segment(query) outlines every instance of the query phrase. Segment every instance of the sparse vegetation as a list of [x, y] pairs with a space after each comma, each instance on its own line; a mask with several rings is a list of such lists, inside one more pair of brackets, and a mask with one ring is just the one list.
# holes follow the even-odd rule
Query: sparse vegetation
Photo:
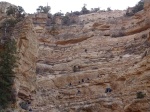
[[108, 6], [107, 11], [112, 11], [110, 7], [109, 8]]
[[53, 15], [55, 16], [63, 16], [64, 14], [60, 12], [58, 12]]
[[11, 38], [12, 33], [13, 29], [18, 21], [14, 18], [15, 19], [7, 19], [1, 24], [0, 31], [1, 42], [0, 59], [0, 109], [5, 108], [10, 104], [14, 103], [16, 99], [15, 100], [15, 95], [14, 90], [12, 86], [13, 86], [15, 74], [14, 69], [16, 67], [17, 55], [16, 48], [16, 44], [15, 40]]
[[2, 27], [5, 27], [7, 25], [8, 30], [9, 29], [13, 27], [14, 27], [17, 22], [15, 19], [7, 19], [2, 23]]
[[12, 32], [13, 28], [18, 21], [19, 20], [13, 19], [7, 19], [1, 24], [0, 28], [0, 32], [1, 40], [2, 38], [1, 43], [2, 41], [3, 40], [6, 40], [6, 38], [9, 38]]
[[28, 102], [22, 102], [19, 104], [22, 109], [27, 110], [29, 109], [29, 105]]
[[77, 11], [71, 13], [74, 15], [78, 15], [77, 16], [81, 15], [81, 12]]
[[146, 94], [144, 94], [144, 93], [140, 91], [139, 93], [138, 91], [136, 95], [138, 99], [140, 99], [144, 98]]
[[6, 13], [8, 16], [11, 15], [15, 17], [16, 18], [23, 18], [25, 14], [23, 13], [25, 13], [24, 9], [20, 6], [9, 6], [7, 9]]
[[144, 39], [147, 38], [147, 34], [143, 34], [141, 37]]
[[80, 71], [80, 66], [73, 66], [73, 72], [77, 72]]
[[91, 13], [97, 12], [101, 9], [99, 7], [97, 8], [91, 8], [91, 12], [90, 10]]
[[8, 106], [10, 103], [14, 103], [15, 101], [15, 95], [13, 91], [12, 84], [13, 86], [15, 74], [14, 69], [16, 66], [16, 59], [17, 61], [16, 52], [16, 44], [15, 40], [9, 39], [7, 39], [3, 45], [3, 49], [0, 53], [0, 108], [4, 108]]
[[69, 16], [64, 16], [62, 19], [62, 24], [65, 25], [70, 25], [70, 20]]
[[125, 15], [128, 16], [132, 16], [136, 13], [142, 10], [143, 10], [144, 6], [144, 0], [140, 0], [131, 10], [131, 11], [128, 9]]
[[91, 11], [87, 10], [86, 5], [85, 3], [84, 6], [83, 6], [81, 11], [83, 15], [84, 14], [87, 14]]
[[142, 0], [140, 0], [137, 5], [133, 8], [133, 12], [134, 14], [142, 10], [143, 10], [144, 6], [144, 1]]
[[36, 12], [45, 13], [49, 13], [51, 9], [51, 7], [49, 6], [39, 6], [36, 10], [38, 11]]

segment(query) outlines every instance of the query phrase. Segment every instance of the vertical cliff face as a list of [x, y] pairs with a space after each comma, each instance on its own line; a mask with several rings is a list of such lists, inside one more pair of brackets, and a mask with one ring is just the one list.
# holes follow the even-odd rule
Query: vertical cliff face
[[[16, 39], [17, 43], [17, 47], [18, 53], [17, 55], [19, 55], [18, 68], [16, 69], [16, 73], [15, 84], [14, 86], [16, 90], [17, 100], [18, 109], [23, 110], [23, 107], [20, 105], [28, 103], [31, 105], [33, 104], [34, 97], [36, 93], [36, 72], [35, 74], [36, 67], [36, 63], [38, 52], [38, 43], [36, 33], [34, 30], [32, 22], [32, 19], [28, 18], [25, 18], [24, 20], [17, 24], [14, 30], [13, 35], [12, 37]], [[29, 110], [29, 107], [28, 108]]]
[[[121, 17], [120, 12], [118, 12], [115, 18], [115, 14], [111, 14], [113, 17], [107, 15], [110, 13], [116, 13], [115, 11], [103, 13], [103, 14], [107, 16], [100, 18], [101, 15], [97, 13], [93, 14], [86, 15], [79, 17], [82, 24], [80, 24], [69, 26], [62, 26], [51, 29], [51, 27], [38, 26], [37, 31], [39, 34], [39, 38], [40, 43], [39, 50], [39, 55], [37, 65], [37, 95], [35, 111], [40, 112], [108, 112], [150, 112], [150, 99], [149, 101], [150, 91], [149, 87], [150, 83], [149, 81], [150, 65], [150, 41], [149, 13], [149, 0], [145, 0], [145, 7], [144, 11], [139, 12], [131, 17]], [[83, 18], [85, 21], [82, 23]]]
[[124, 12], [119, 11], [103, 12], [85, 15], [79, 17], [79, 23], [69, 26], [46, 26], [46, 15], [42, 16], [27, 17], [21, 22], [20, 22], [15, 26], [12, 37], [16, 39], [19, 59], [17, 68], [15, 69], [17, 74], [16, 75], [14, 87], [17, 99], [16, 106], [14, 112], [23, 112], [32, 108], [33, 111], [38, 112], [150, 112], [150, 45], [150, 4], [150, 0], [145, 0], [144, 10], [131, 17], [123, 17]]

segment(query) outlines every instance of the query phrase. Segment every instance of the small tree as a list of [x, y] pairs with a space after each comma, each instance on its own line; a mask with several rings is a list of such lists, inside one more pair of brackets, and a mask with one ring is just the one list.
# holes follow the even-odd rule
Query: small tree
[[60, 12], [58, 12], [54, 14], [54, 18], [56, 16], [63, 16], [64, 14]]
[[50, 13], [48, 12], [52, 9], [51, 8], [50, 6], [39, 6], [36, 10], [38, 11], [36, 12], [45, 13]]
[[43, 6], [39, 6], [36, 10], [38, 11], [36, 12], [42, 12], [43, 10]]
[[89, 12], [89, 10], [87, 10], [86, 5], [85, 3], [84, 6], [83, 6], [81, 11], [83, 15], [84, 14], [88, 14]]
[[8, 7], [6, 11], [7, 16], [8, 15], [12, 15], [15, 16], [17, 11], [17, 7], [16, 6], [12, 6], [12, 5]]
[[110, 7], [109, 8], [108, 6], [107, 11], [112, 11]]
[[43, 7], [43, 12], [45, 13], [49, 13], [50, 9], [51, 9], [50, 6], [47, 6]]
[[23, 8], [20, 6], [18, 6], [17, 9], [18, 17], [21, 17], [24, 13], [25, 12]]
[[62, 24], [65, 25], [70, 25], [70, 18], [68, 16], [64, 16], [62, 19]]
[[8, 39], [7, 38], [7, 42], [6, 40], [3, 46], [3, 50], [0, 53], [0, 108], [4, 108], [8, 106], [10, 103], [14, 103], [15, 102], [15, 98], [14, 93], [12, 87], [14, 81], [15, 73], [14, 71], [13, 71], [16, 66], [16, 42], [14, 40]]
[[127, 9], [126, 14], [126, 16], [132, 16], [136, 13], [144, 9], [144, 1], [142, 0], [140, 0], [132, 9], [129, 13], [129, 9]]
[[146, 94], [144, 94], [144, 93], [140, 91], [141, 92], [137, 92], [137, 98], [140, 99], [144, 98]]
[[99, 7], [97, 8], [91, 8], [91, 12], [94, 13], [92, 12], [97, 12], [101, 9]]
[[78, 11], [72, 12], [73, 15], [77, 15], [78, 16], [82, 14]]
[[10, 6], [8, 7], [6, 12], [8, 16], [11, 15], [17, 18], [18, 19], [22, 18], [23, 16], [24, 18], [24, 13], [25, 13], [24, 9], [20, 6]]
[[133, 13], [136, 13], [142, 10], [143, 10], [144, 6], [144, 1], [142, 0], [140, 0], [137, 5], [133, 8]]

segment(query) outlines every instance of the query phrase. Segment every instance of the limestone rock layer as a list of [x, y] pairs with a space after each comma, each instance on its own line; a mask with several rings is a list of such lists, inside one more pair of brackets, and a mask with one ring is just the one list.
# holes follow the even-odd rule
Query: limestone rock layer
[[[56, 18], [59, 24], [53, 25], [47, 25], [47, 21], [50, 21], [46, 14], [28, 15], [23, 21], [18, 23], [15, 27], [12, 37], [16, 39], [19, 58], [18, 64], [18, 68], [15, 69], [17, 73], [14, 86], [17, 98], [16, 106], [14, 112], [27, 112], [27, 110], [23, 109], [20, 104], [24, 104], [30, 102], [28, 109], [31, 108], [33, 112], [150, 112], [150, 12], [150, 0], [145, 0], [144, 10], [137, 13], [133, 16], [129, 17], [124, 16], [125, 11], [110, 11], [93, 13], [85, 15], [82, 15], [77, 18], [78, 22], [75, 24], [67, 26], [61, 24], [60, 18]], [[4, 14], [0, 16], [0, 22], [5, 19]]]
[[[79, 17], [79, 24], [68, 26], [57, 26], [53, 29], [48, 26], [38, 25], [40, 26], [34, 25], [38, 34], [38, 38], [40, 42], [39, 49], [39, 54], [36, 71], [37, 73], [37, 88], [35, 112], [150, 112], [150, 75], [150, 33], [149, 0], [146, 0], [144, 10], [139, 12], [131, 17], [123, 17], [123, 12], [121, 13], [117, 11], [107, 12], [105, 14], [99, 15], [104, 12], [85, 15]], [[111, 92], [107, 92], [106, 89], [111, 89]]]

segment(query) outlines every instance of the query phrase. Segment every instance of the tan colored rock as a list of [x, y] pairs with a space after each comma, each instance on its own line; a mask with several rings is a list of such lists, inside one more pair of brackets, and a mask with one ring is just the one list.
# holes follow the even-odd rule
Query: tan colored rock
[[[90, 112], [149, 112], [149, 82], [149, 69], [150, 65], [149, 60], [149, 34], [150, 30], [144, 19], [149, 14], [142, 11], [132, 17], [124, 18], [115, 18], [109, 20], [106, 16], [106, 20], [96, 20], [100, 15], [94, 13], [95, 17], [91, 17], [92, 14], [80, 16], [80, 19], [85, 19], [83, 26], [76, 25], [72, 26], [57, 28], [60, 34], [54, 35], [48, 34], [50, 33], [45, 33], [44, 43], [42, 44], [43, 41], [39, 40], [41, 42], [39, 50], [39, 55], [37, 65], [39, 71], [37, 75], [38, 87], [37, 102], [35, 107], [37, 111], [48, 112]], [[144, 98], [138, 98], [137, 95], [138, 92], [145, 94]], [[113, 92], [109, 93], [105, 93], [106, 88], [111, 88]], [[113, 30], [116, 35], [119, 35], [120, 38], [112, 38]], [[124, 34], [123, 37], [118, 33], [122, 30]], [[89, 18], [94, 19], [94, 22], [89, 20]], [[84, 39], [80, 37], [90, 37], [89, 38]], [[132, 22], [134, 23], [134, 27], [130, 27], [133, 25]], [[45, 31], [49, 29], [45, 29]]]
[[[36, 62], [38, 54], [38, 43], [36, 33], [33, 28], [32, 21], [30, 18], [27, 18], [18, 24], [17, 25], [14, 31], [13, 37], [16, 39], [17, 43], [17, 49], [19, 53], [18, 55], [19, 55], [18, 67], [16, 70], [17, 74], [16, 75], [15, 82], [15, 86], [17, 94], [17, 103], [20, 104], [18, 103], [29, 101], [33, 103], [31, 104], [35, 104], [32, 102], [34, 102], [36, 91], [36, 75], [35, 71], [36, 67]], [[21, 109], [19, 105], [18, 105], [20, 109]]]
[[[22, 22], [17, 25], [13, 35], [16, 39], [20, 58], [15, 81], [15, 85], [17, 94], [17, 103], [28, 100], [32, 102], [33, 111], [38, 112], [150, 112], [150, 102], [149, 98], [150, 94], [150, 75], [149, 77], [150, 69], [150, 35], [149, 18], [150, 20], [149, 11], [149, 0], [145, 0], [145, 10], [139, 12], [131, 17], [123, 17], [124, 11], [101, 12], [84, 15], [79, 16], [79, 24], [72, 25], [68, 26], [46, 27], [47, 15], [40, 15], [37, 17], [31, 15]], [[119, 38], [111, 38], [114, 35]], [[34, 22], [39, 22], [43, 24], [37, 24]], [[120, 35], [121, 31], [124, 35]], [[38, 40], [40, 44], [38, 47]], [[109, 92], [111, 88], [112, 92]], [[22, 111], [19, 107], [20, 112]]]

